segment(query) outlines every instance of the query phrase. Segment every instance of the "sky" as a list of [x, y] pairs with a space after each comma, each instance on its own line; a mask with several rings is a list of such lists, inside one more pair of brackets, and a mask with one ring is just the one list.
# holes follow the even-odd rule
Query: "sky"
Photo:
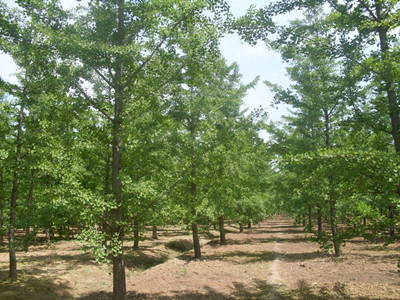
[[[276, 108], [270, 107], [273, 97], [273, 92], [272, 94], [262, 82], [267, 80], [285, 87], [289, 86], [289, 80], [286, 76], [285, 66], [281, 59], [280, 54], [267, 49], [266, 45], [260, 41], [255, 47], [241, 41], [237, 35], [233, 34], [227, 36], [221, 40], [220, 47], [222, 53], [228, 63], [237, 62], [239, 65], [243, 83], [250, 83], [255, 77], [260, 76], [260, 80], [254, 89], [250, 90], [244, 100], [244, 104], [243, 109], [252, 110], [261, 106], [266, 109], [269, 121], [279, 121], [282, 115], [287, 113], [286, 107], [282, 106]], [[267, 0], [227, 0], [232, 12], [236, 17], [245, 14], [250, 5], [263, 6], [270, 2]], [[10, 57], [0, 52], [0, 76], [4, 79], [15, 83], [15, 78], [12, 74], [16, 71], [15, 65]], [[63, 6], [69, 8], [74, 5], [77, 1], [69, 0], [62, 0]], [[14, 4], [13, 0], [4, 1], [10, 6]]]

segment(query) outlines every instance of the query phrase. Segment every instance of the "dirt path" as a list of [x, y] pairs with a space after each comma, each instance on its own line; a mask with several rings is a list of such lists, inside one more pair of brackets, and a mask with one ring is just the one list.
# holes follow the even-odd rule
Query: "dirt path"
[[274, 291], [278, 289], [279, 289], [283, 282], [280, 273], [280, 254], [279, 256], [280, 250], [280, 245], [279, 243], [275, 241], [274, 244], [273, 250], [276, 254], [275, 258], [272, 262], [270, 266], [270, 272], [271, 274], [269, 280], [269, 284], [275, 288], [269, 293], [269, 298], [272, 299], [280, 299], [280, 296]]
[[191, 255], [182, 256], [150, 269], [128, 280], [128, 288], [137, 298], [164, 299], [362, 299], [400, 299], [400, 277], [396, 269], [396, 253], [399, 245], [394, 245], [385, 251], [365, 252], [367, 244], [362, 241], [355, 241], [347, 245], [343, 258], [336, 260], [327, 254], [319, 253], [318, 245], [310, 240], [311, 235], [303, 232], [302, 227], [294, 226], [291, 219], [283, 217], [276, 217], [241, 234], [233, 232], [228, 235], [228, 245], [222, 246], [217, 243], [212, 243], [203, 247], [203, 261], [190, 260]]
[[[211, 242], [202, 247], [203, 260], [192, 260], [193, 253], [179, 254], [165, 247], [165, 243], [176, 240], [191, 238], [187, 231], [174, 227], [163, 228], [160, 232], [159, 240], [148, 239], [142, 242], [139, 251], [132, 251], [132, 241], [127, 241], [125, 249], [126, 258], [128, 299], [175, 299], [180, 300], [213, 299], [221, 300], [234, 299], [327, 299], [396, 299], [400, 300], [400, 275], [397, 271], [397, 262], [400, 251], [400, 243], [385, 247], [380, 244], [371, 244], [360, 238], [349, 241], [344, 249], [344, 256], [336, 260], [330, 255], [319, 251], [318, 244], [310, 240], [311, 234], [304, 233], [301, 226], [293, 226], [293, 220], [285, 217], [277, 216], [240, 234], [236, 225], [228, 226], [227, 245], [220, 245], [215, 231], [211, 232]], [[20, 279], [17, 283], [11, 283], [6, 280], [8, 265], [8, 254], [0, 250], [0, 300], [22, 299], [41, 300], [68, 299], [111, 300], [112, 282], [111, 266], [106, 264], [98, 265], [89, 254], [83, 254], [75, 241], [58, 241], [48, 248], [42, 245], [34, 246], [28, 253], [18, 252]]]

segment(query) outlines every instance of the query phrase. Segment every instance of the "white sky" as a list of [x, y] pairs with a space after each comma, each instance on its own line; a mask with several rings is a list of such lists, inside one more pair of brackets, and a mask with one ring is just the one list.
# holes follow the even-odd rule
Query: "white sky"
[[[222, 39], [221, 44], [221, 51], [229, 63], [236, 62], [240, 65], [240, 71], [243, 75], [242, 82], [249, 83], [257, 76], [261, 77], [259, 82], [256, 87], [248, 92], [248, 94], [244, 100], [245, 106], [251, 110], [262, 106], [267, 109], [270, 121], [279, 121], [282, 114], [287, 114], [286, 108], [282, 107], [278, 109], [270, 107], [273, 95], [265, 86], [262, 81], [267, 80], [286, 87], [290, 84], [286, 76], [285, 67], [278, 53], [268, 50], [266, 46], [261, 42], [254, 46], [241, 42], [237, 35], [230, 35]], [[267, 4], [270, 0], [227, 0], [234, 15], [239, 16], [244, 14], [250, 5], [262, 6]], [[10, 57], [0, 52], [0, 76], [4, 79], [15, 83], [15, 77], [12, 76], [16, 69], [15, 65]], [[78, 1], [70, 0], [61, 0], [65, 8], [69, 8], [75, 5]], [[10, 6], [15, 5], [13, 0], [4, 1]]]

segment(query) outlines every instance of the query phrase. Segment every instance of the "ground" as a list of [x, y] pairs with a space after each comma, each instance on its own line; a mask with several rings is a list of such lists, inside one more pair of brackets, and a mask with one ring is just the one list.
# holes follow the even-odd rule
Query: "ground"
[[[193, 252], [183, 254], [165, 247], [167, 242], [191, 238], [188, 232], [175, 227], [167, 227], [160, 230], [159, 240], [148, 239], [141, 243], [141, 250], [132, 251], [132, 242], [126, 243], [127, 288], [130, 299], [308, 299], [400, 299], [400, 274], [397, 269], [400, 247], [399, 243], [386, 246], [367, 242], [360, 238], [350, 240], [344, 248], [344, 255], [340, 258], [335, 258], [331, 255], [320, 251], [318, 245], [310, 240], [311, 234], [304, 233], [301, 227], [294, 225], [293, 220], [286, 217], [277, 216], [239, 234], [238, 229], [234, 224], [228, 227], [228, 245], [220, 245], [215, 230], [203, 235], [202, 260], [192, 260]], [[58, 241], [49, 246], [33, 246], [28, 253], [18, 252], [20, 281], [13, 283], [7, 282], [8, 256], [4, 248], [0, 253], [0, 299], [80, 299], [93, 300], [110, 299], [112, 287], [112, 275], [110, 265], [98, 265], [89, 254], [83, 254], [78, 243], [71, 241]]]

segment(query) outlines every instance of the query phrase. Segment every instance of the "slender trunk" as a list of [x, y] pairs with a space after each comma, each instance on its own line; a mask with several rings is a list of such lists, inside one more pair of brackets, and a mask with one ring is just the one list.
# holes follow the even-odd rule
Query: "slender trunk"
[[366, 226], [367, 224], [367, 220], [364, 216], [363, 221], [363, 225]]
[[330, 148], [330, 116], [328, 110], [324, 108], [323, 111], [324, 117], [325, 135], [325, 145], [328, 147], [326, 148]]
[[124, 256], [123, 252], [114, 255], [112, 260], [113, 262], [113, 295], [112, 299], [115, 300], [125, 300], [126, 298], [126, 284], [125, 269]]
[[[393, 69], [392, 65], [390, 61], [385, 61], [388, 59], [387, 54], [390, 48], [388, 34], [389, 29], [386, 25], [382, 24], [382, 26], [378, 28], [380, 51], [382, 55], [383, 59], [383, 71], [380, 75], [382, 80], [384, 83], [384, 87], [387, 95], [388, 105], [388, 109], [391, 122], [391, 133], [394, 143], [395, 150], [398, 155], [400, 155], [400, 136], [399, 132], [400, 126], [400, 117], [398, 107], [397, 96], [394, 85], [394, 78]], [[379, 22], [384, 23], [386, 18], [383, 11], [382, 4], [377, 1], [376, 6], [376, 12], [377, 18]]]
[[[199, 236], [198, 231], [198, 226], [196, 218], [197, 213], [196, 209], [197, 193], [196, 175], [197, 167], [195, 162], [196, 156], [195, 144], [196, 142], [196, 125], [194, 119], [189, 119], [189, 125], [191, 141], [191, 179], [190, 186], [191, 198], [192, 212], [193, 220], [191, 225], [192, 229], [193, 243], [195, 255], [195, 259], [201, 259], [202, 255], [201, 254], [201, 249]], [[191, 86], [191, 101], [194, 102], [193, 86]]]
[[29, 251], [30, 242], [31, 236], [31, 218], [30, 213], [32, 208], [33, 200], [33, 196], [34, 186], [33, 179], [34, 175], [32, 171], [32, 180], [29, 191], [27, 206], [28, 206], [27, 226], [25, 230], [24, 249], [25, 251]]
[[24, 114], [23, 112], [24, 108], [22, 104], [19, 113], [17, 135], [16, 155], [15, 162], [15, 168], [13, 178], [13, 185], [10, 206], [10, 216], [9, 239], [9, 278], [14, 282], [17, 278], [17, 264], [15, 242], [15, 236], [16, 214], [17, 203], [19, 184], [19, 167], [21, 155], [22, 143], [22, 130]]
[[[193, 243], [195, 254], [195, 258], [197, 259], [201, 259], [202, 255], [201, 254], [201, 249], [199, 236], [198, 231], [198, 226], [196, 221], [192, 221], [192, 226], [191, 224], [192, 229]], [[195, 183], [193, 182], [192, 181], [191, 186], [192, 203], [193, 207], [195, 204], [195, 200], [197, 191], [197, 187]], [[192, 178], [195, 178], [195, 167], [192, 167]], [[192, 212], [194, 219], [196, 215], [196, 212], [194, 208]]]
[[134, 221], [134, 243], [133, 248], [134, 250], [138, 250], [139, 248], [139, 221], [140, 220], [136, 219]]
[[202, 257], [201, 252], [200, 241], [198, 231], [198, 225], [194, 222], [193, 222], [191, 227], [192, 227], [193, 242], [195, 254], [195, 258], [197, 259], [201, 259]]
[[4, 235], [3, 231], [4, 219], [4, 202], [5, 198], [4, 191], [4, 172], [5, 171], [1, 170], [0, 177], [0, 245], [3, 245], [4, 243]]
[[[394, 215], [394, 207], [392, 204], [390, 207], [389, 205], [388, 214], [388, 218], [393, 222], [391, 223], [395, 224]], [[392, 225], [389, 230], [390, 236], [392, 238], [396, 237], [395, 236], [395, 229]]]
[[51, 242], [51, 238], [50, 231], [47, 227], [45, 230], [46, 242], [46, 244], [50, 244]]
[[[110, 186], [110, 179], [111, 167], [112, 159], [110, 154], [107, 150], [107, 153], [105, 161], [106, 165], [105, 174], [104, 190], [104, 194], [107, 198], [110, 193], [111, 193]], [[105, 239], [103, 240], [103, 244], [106, 248], [107, 244], [108, 236], [110, 232], [110, 228], [107, 224], [106, 220], [109, 220], [109, 213], [106, 209], [104, 212], [104, 221], [102, 225], [102, 229], [103, 231], [106, 235]]]
[[317, 206], [317, 214], [318, 230], [318, 237], [321, 237], [322, 235], [323, 230], [322, 223], [322, 207], [320, 203], [318, 203]]
[[[302, 226], [305, 227], [306, 225], [306, 214], [303, 214], [302, 217]], [[305, 231], [305, 228], [304, 229]]]
[[312, 209], [310, 204], [308, 207], [308, 226], [307, 230], [310, 234], [312, 231]]
[[341, 254], [341, 243], [338, 236], [338, 232], [336, 212], [336, 202], [335, 200], [331, 200], [329, 201], [330, 207], [330, 223], [331, 227], [332, 239], [334, 247], [334, 255], [338, 258]]
[[219, 220], [219, 225], [220, 237], [220, 241], [222, 245], [225, 245], [226, 243], [226, 237], [224, 225], [224, 217], [222, 216], [220, 216], [218, 220]]
[[247, 228], [250, 229], [252, 228], [252, 226], [251, 222], [248, 222], [248, 224]]
[[[382, 25], [378, 29], [380, 49], [383, 59], [384, 72], [381, 76], [383, 80], [387, 96], [388, 104], [388, 109], [391, 122], [391, 134], [393, 139], [395, 150], [398, 156], [400, 156], [400, 118], [398, 106], [398, 99], [395, 88], [394, 79], [395, 75], [394, 74], [392, 65], [390, 61], [384, 61], [388, 59], [387, 54], [390, 49], [388, 34], [389, 29], [387, 25]], [[382, 7], [381, 3], [377, 1], [375, 8], [378, 21], [384, 23], [386, 17]], [[393, 218], [393, 205], [389, 209], [389, 218]], [[394, 228], [390, 228], [390, 236], [393, 238], [395, 234]], [[400, 197], [400, 189], [398, 186], [397, 193]]]
[[[122, 190], [123, 190], [121, 177], [122, 163], [123, 128], [123, 117], [124, 87], [122, 81], [124, 73], [124, 66], [122, 57], [117, 54], [115, 69], [115, 90], [114, 109], [113, 130], [112, 153], [112, 189], [116, 207], [112, 212], [113, 222], [112, 235], [117, 241], [121, 248], [119, 252], [113, 254], [113, 300], [126, 300], [126, 281], [124, 257], [123, 250], [124, 232], [124, 228], [122, 224], [123, 220], [123, 205]], [[117, 0], [118, 14], [118, 45], [123, 46], [125, 42], [124, 7], [125, 5], [124, 0]]]
[[4, 208], [2, 205], [0, 208], [0, 245], [4, 245], [4, 234], [3, 230], [4, 218]]
[[158, 239], [157, 231], [157, 227], [158, 226], [154, 225], [152, 227], [152, 238], [156, 240], [157, 239]]
[[243, 223], [239, 223], [239, 232], [242, 233], [243, 233], [244, 229]]

